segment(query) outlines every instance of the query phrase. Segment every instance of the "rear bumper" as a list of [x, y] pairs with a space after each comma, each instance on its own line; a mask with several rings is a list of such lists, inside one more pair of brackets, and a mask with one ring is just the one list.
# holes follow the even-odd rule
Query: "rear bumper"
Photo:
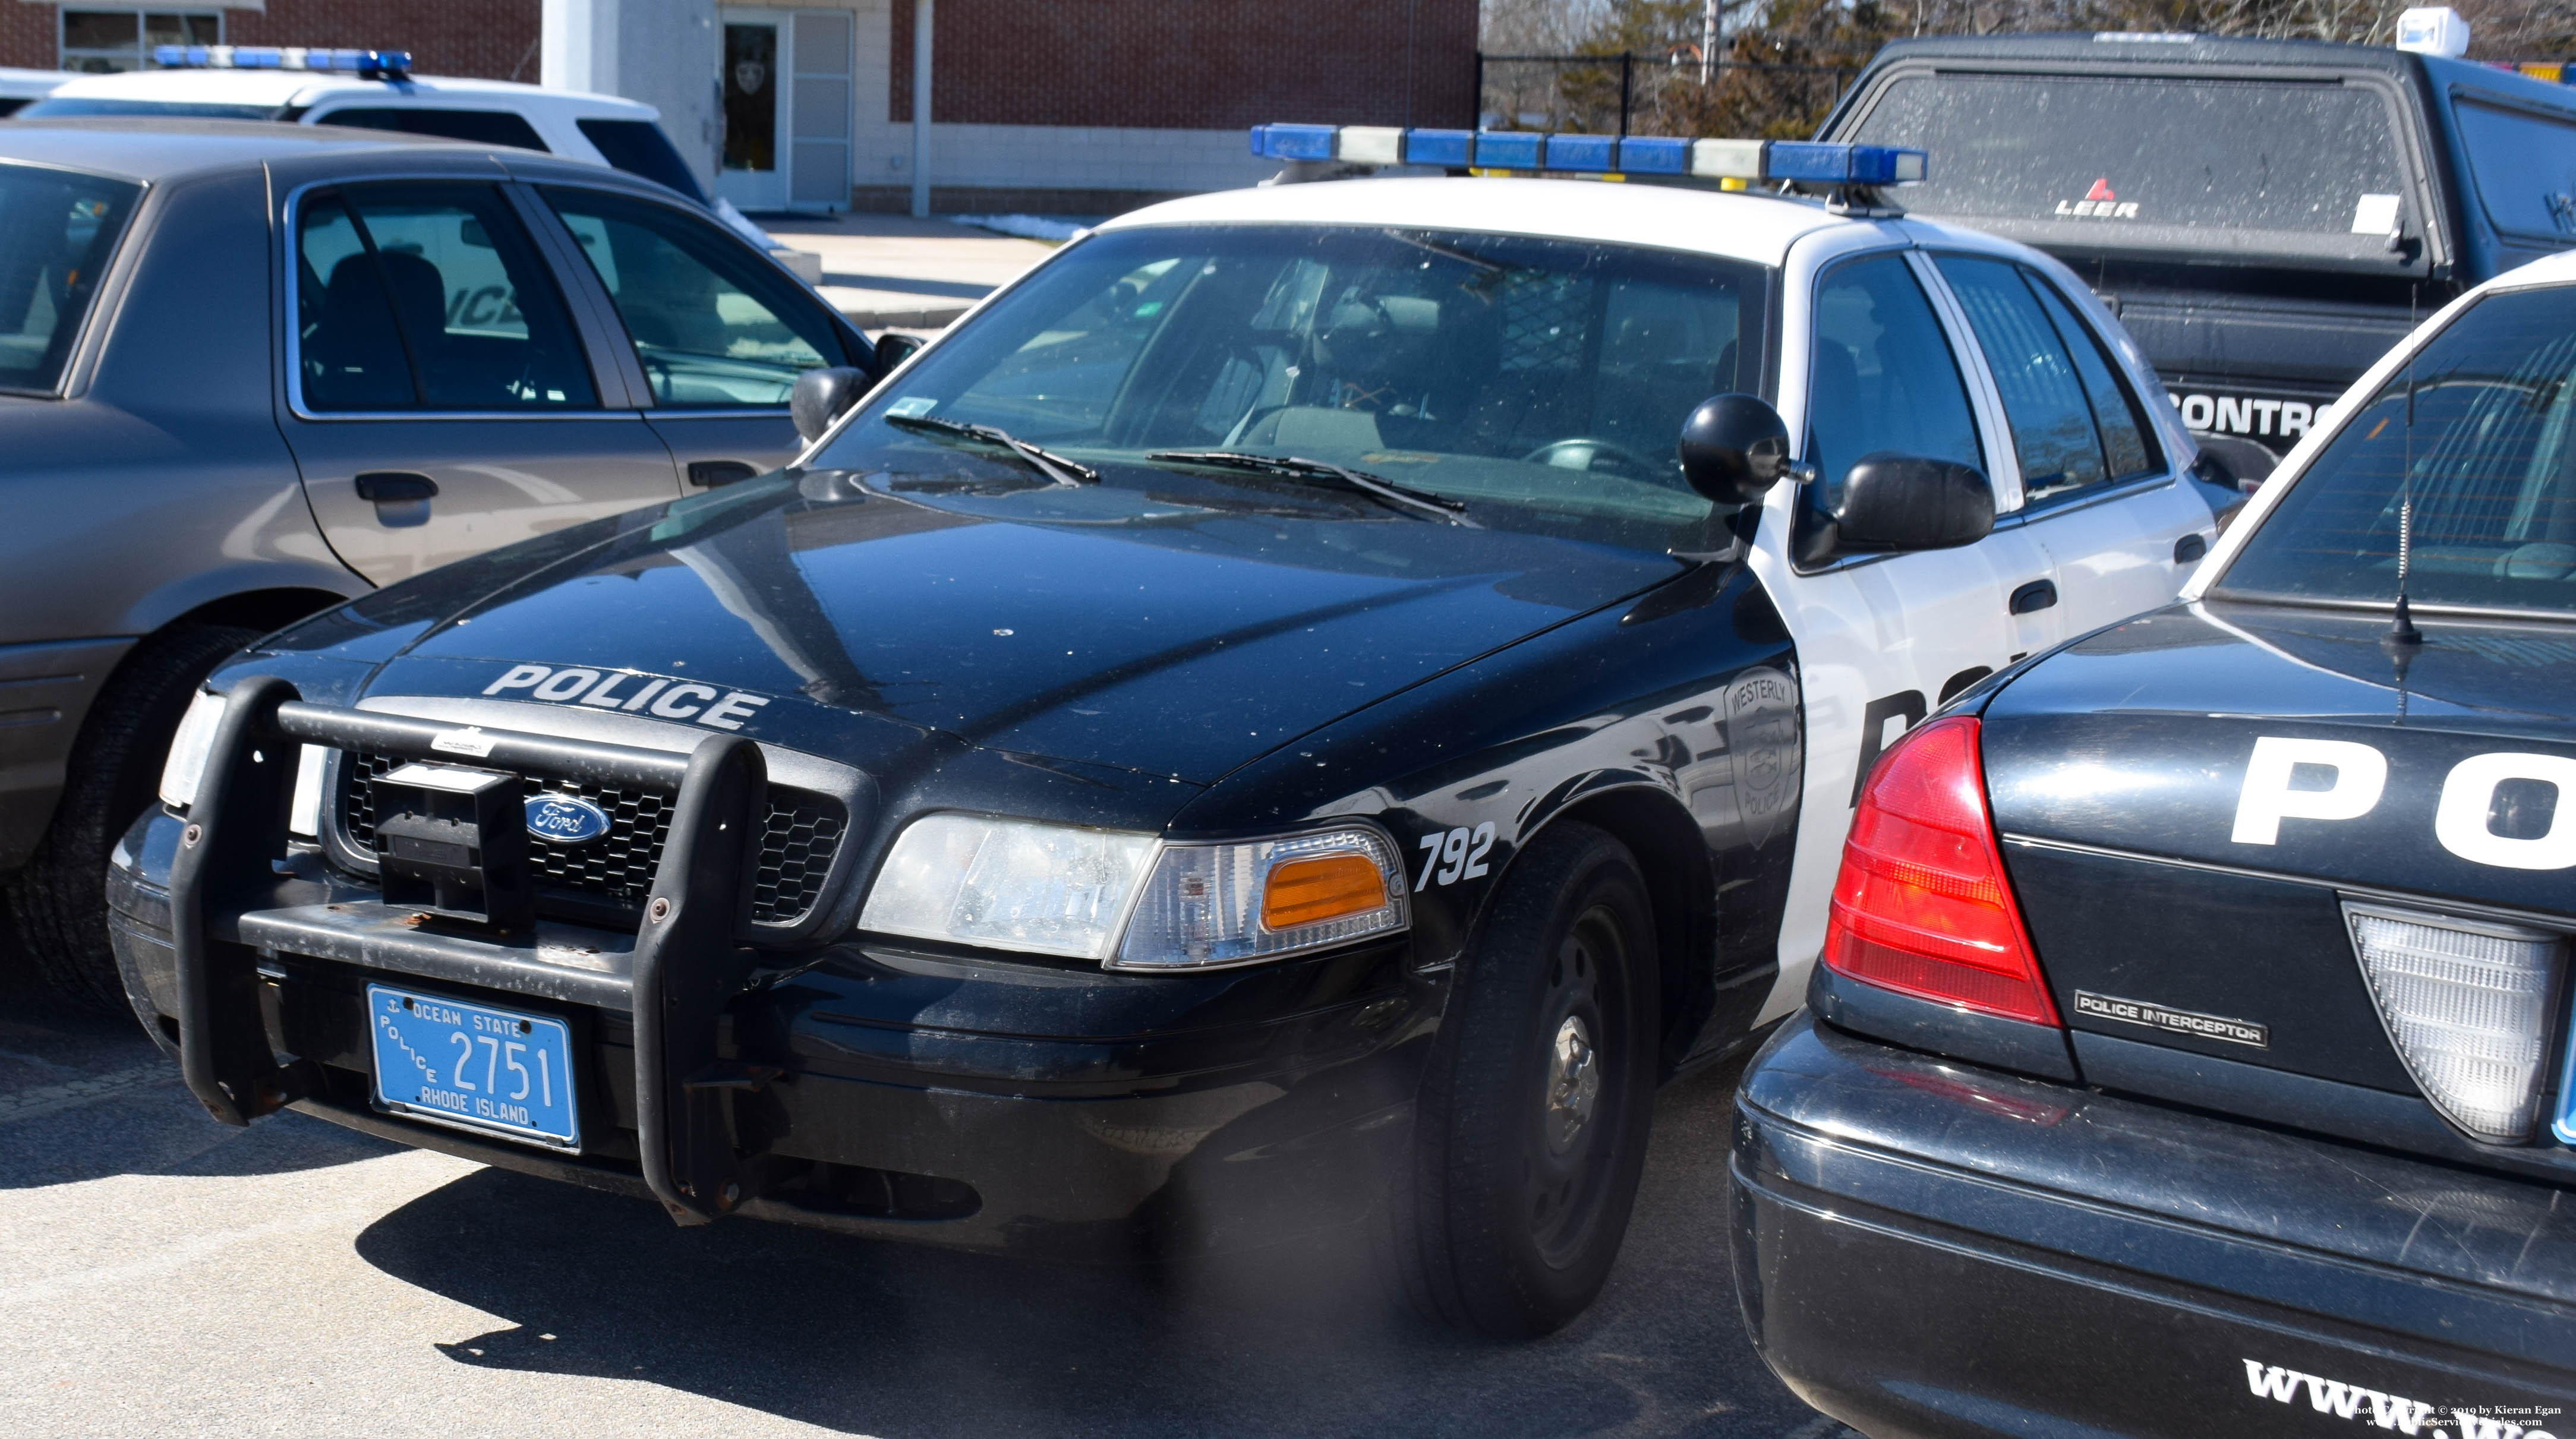
[[1734, 1156], [1733, 1258], [1748, 1328], [1767, 1362], [1807, 1402], [1875, 1436], [2070, 1433], [2149, 1435], [2399, 1433], [2457, 1439], [2522, 1439], [2576, 1427], [2576, 1196], [2536, 1183], [2482, 1175], [1967, 1066], [1852, 1037], [1800, 1015], [1749, 1066], [1739, 1094]]
[[[783, 1069], [780, 1079], [731, 1100], [732, 1136], [764, 1178], [738, 1214], [957, 1247], [1091, 1257], [1259, 1242], [1351, 1223], [1370, 1210], [1410, 1139], [1412, 1098], [1439, 989], [1411, 972], [1400, 943], [1224, 975], [1144, 977], [845, 945], [796, 953], [790, 969], [728, 1006], [724, 1033], [741, 1059]], [[273, 950], [260, 958], [261, 1003], [273, 1048], [318, 1062], [323, 1084], [293, 1108], [396, 1141], [590, 1187], [648, 1197], [640, 1165], [632, 1020], [614, 1007], [379, 971], [342, 961]], [[363, 990], [369, 979], [567, 1019], [587, 1060], [582, 1083], [586, 1152], [573, 1156], [385, 1114], [374, 1104]], [[109, 874], [111, 933], [138, 1012], [174, 1039], [178, 1006], [166, 878], [182, 821], [155, 810], [126, 833]]]

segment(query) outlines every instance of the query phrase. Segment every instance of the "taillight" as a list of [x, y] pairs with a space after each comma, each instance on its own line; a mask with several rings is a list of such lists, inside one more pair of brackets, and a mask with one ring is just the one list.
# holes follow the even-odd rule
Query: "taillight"
[[1953, 716], [1918, 728], [1887, 754], [1871, 776], [1855, 814], [1833, 894], [1823, 959], [1835, 971], [1864, 983], [1997, 1016], [2046, 1025], [2059, 1024], [2005, 877], [1982, 782], [1978, 720]]

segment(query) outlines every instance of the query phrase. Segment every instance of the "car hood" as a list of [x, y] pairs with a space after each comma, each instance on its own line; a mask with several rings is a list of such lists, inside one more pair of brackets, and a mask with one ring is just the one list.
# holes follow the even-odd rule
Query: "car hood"
[[[2211, 603], [2175, 606], [2100, 632], [2046, 657], [1999, 689], [1984, 708], [1984, 757], [1996, 824], [2004, 835], [2511, 906], [2566, 911], [2565, 868], [2530, 868], [2564, 798], [2548, 783], [2508, 778], [2487, 791], [2479, 828], [2491, 841], [2436, 830], [2444, 794], [2464, 762], [2483, 755], [2515, 755], [2507, 769], [2545, 772], [2576, 759], [2576, 629], [2561, 624], [2423, 620], [2424, 645], [2391, 654], [2388, 615]], [[2386, 764], [2378, 799], [2348, 819], [2262, 817], [2281, 803], [2258, 794], [2268, 783], [2298, 791], [2331, 788], [2340, 776], [2310, 742], [2365, 746]], [[2272, 752], [2299, 759], [2289, 776], [2268, 782], [2255, 770], [2255, 745], [2266, 738], [2300, 742]]]
[[1105, 766], [1203, 784], [1305, 732], [1459, 664], [1675, 576], [1683, 566], [1662, 555], [1386, 514], [1195, 505], [1112, 484], [1073, 489], [963, 486], [897, 494], [842, 471], [765, 478], [497, 552], [400, 584], [287, 633], [277, 648], [332, 651], [376, 664], [366, 696], [484, 696], [606, 711], [661, 681], [665, 700], [686, 683], [742, 700], [729, 706], [698, 692], [658, 712], [801, 748], [801, 736], [850, 733], [826, 718], [865, 715], [994, 750]]

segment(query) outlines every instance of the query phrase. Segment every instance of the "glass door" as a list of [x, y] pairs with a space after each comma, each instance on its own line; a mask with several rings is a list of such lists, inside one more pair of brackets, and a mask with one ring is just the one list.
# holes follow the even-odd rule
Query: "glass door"
[[722, 84], [724, 124], [722, 163], [717, 180], [717, 195], [746, 211], [779, 210], [788, 202], [787, 169], [781, 143], [788, 77], [781, 71], [782, 37], [788, 18], [778, 11], [722, 10], [724, 46]]

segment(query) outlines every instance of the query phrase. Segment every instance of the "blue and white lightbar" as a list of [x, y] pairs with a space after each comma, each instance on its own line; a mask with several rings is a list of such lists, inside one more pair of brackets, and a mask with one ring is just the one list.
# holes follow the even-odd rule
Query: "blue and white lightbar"
[[1252, 153], [1281, 161], [1336, 161], [1354, 164], [1406, 164], [1460, 168], [1682, 176], [1748, 182], [1794, 181], [1829, 184], [1886, 185], [1920, 182], [1926, 178], [1928, 155], [1922, 150], [1874, 145], [1730, 139], [1703, 139], [1269, 123], [1251, 128]]
[[352, 73], [364, 76], [401, 75], [411, 70], [412, 56], [406, 51], [215, 45], [211, 46], [155, 46], [153, 63], [164, 68], [248, 69]]

